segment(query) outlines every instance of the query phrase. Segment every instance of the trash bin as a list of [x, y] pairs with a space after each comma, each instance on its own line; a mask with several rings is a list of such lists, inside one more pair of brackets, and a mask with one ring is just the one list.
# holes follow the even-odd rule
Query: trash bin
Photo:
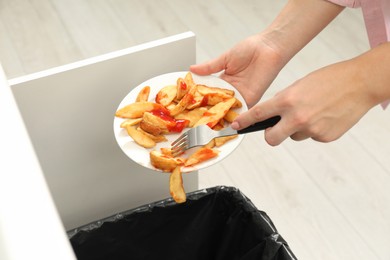
[[78, 260], [93, 259], [135, 259], [204, 260], [227, 260], [234, 259], [249, 260], [253, 259], [272, 260], [285, 260], [296, 259], [286, 242], [277, 231], [271, 220], [266, 213], [258, 210], [247, 197], [234, 187], [218, 186], [186, 194], [188, 201], [182, 204], [177, 204], [170, 198], [123, 212], [72, 230], [68, 231], [68, 236]]

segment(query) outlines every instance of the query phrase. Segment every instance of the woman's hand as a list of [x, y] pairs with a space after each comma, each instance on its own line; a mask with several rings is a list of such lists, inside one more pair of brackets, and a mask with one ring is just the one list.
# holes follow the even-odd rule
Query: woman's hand
[[366, 74], [361, 70], [366, 66], [361, 66], [361, 61], [355, 59], [328, 66], [313, 72], [281, 91], [272, 98], [251, 108], [250, 110], [238, 116], [232, 127], [238, 129], [246, 127], [256, 122], [261, 121], [276, 115], [280, 115], [282, 119], [274, 127], [270, 128], [265, 131], [265, 139], [269, 144], [274, 146], [279, 144], [289, 137], [297, 141], [309, 138], [323, 142], [329, 142], [339, 138], [354, 125], [358, 122], [361, 117], [371, 108], [379, 102], [365, 79]]
[[249, 107], [251, 107], [257, 103], [275, 78], [281, 69], [285, 64], [277, 49], [269, 43], [260, 35], [254, 35], [244, 40], [228, 51], [215, 59], [205, 63], [191, 66], [190, 69], [193, 73], [201, 75], [207, 75], [223, 71], [220, 77], [234, 86], [243, 96]]
[[[325, 1], [301, 0], [289, 0], [286, 5], [272, 23], [261, 33], [247, 38], [219, 57], [203, 64], [191, 66], [190, 69], [194, 74], [205, 75], [216, 73], [223, 71], [221, 78], [225, 80], [237, 88], [247, 103], [250, 108], [258, 102], [285, 64], [312, 39], [331, 21], [345, 8]], [[308, 13], [312, 14], [310, 16], [306, 15]]]

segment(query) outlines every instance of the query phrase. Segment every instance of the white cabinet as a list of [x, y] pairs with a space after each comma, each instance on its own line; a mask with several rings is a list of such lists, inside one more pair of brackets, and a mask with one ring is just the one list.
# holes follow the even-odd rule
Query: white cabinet
[[[195, 63], [195, 37], [192, 31], [159, 40], [59, 67], [18, 78], [7, 80], [21, 114], [37, 158], [47, 185], [62, 222], [66, 230], [76, 227], [121, 211], [129, 209], [151, 202], [169, 197], [169, 175], [148, 170], [138, 165], [125, 156], [116, 143], [113, 133], [113, 120], [118, 104], [131, 89], [147, 79], [167, 72], [188, 70], [189, 66]], [[16, 154], [12, 154], [12, 160], [18, 160], [20, 164], [1, 173], [3, 175], [11, 175], [18, 169], [22, 168], [28, 175], [30, 171], [35, 171], [38, 179], [38, 170], [29, 167], [27, 163], [29, 159], [35, 157], [27, 138], [24, 138], [25, 147], [14, 147], [11, 141], [6, 147], [2, 147], [2, 153], [12, 149], [32, 150], [28, 153], [20, 153], [20, 158], [15, 158]], [[185, 187], [188, 192], [198, 189], [197, 171], [184, 176]], [[20, 121], [15, 126], [15, 130], [10, 138], [20, 139], [18, 135], [21, 119], [14, 119]], [[42, 203], [39, 201], [30, 201], [35, 199], [26, 191], [26, 203]], [[40, 215], [42, 213], [38, 207], [32, 214]], [[15, 187], [15, 192], [25, 192]], [[7, 111], [0, 111], [3, 116]]]

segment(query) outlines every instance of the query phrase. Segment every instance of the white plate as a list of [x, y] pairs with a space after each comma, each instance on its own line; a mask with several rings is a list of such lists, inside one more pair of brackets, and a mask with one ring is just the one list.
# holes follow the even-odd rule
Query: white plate
[[[114, 122], [114, 132], [116, 140], [119, 146], [127, 156], [137, 163], [147, 168], [159, 171], [160, 170], [151, 165], [149, 154], [151, 150], [160, 150], [161, 147], [170, 147], [171, 143], [179, 137], [180, 133], [176, 134], [169, 134], [165, 135], [168, 141], [159, 143], [153, 149], [146, 149], [135, 143], [131, 137], [127, 134], [126, 129], [120, 128], [120, 124], [125, 120], [122, 118], [115, 117]], [[187, 72], [186, 70], [182, 72], [174, 72], [157, 76], [142, 83], [133, 89], [122, 101], [119, 105], [118, 109], [135, 102], [136, 97], [143, 87], [150, 86], [150, 90], [149, 101], [154, 102], [156, 95], [164, 86], [171, 85], [175, 85], [177, 80], [179, 77], [184, 78]], [[227, 157], [240, 144], [243, 139], [244, 135], [239, 135], [238, 137], [228, 142], [218, 149], [220, 152], [217, 157], [191, 167], [182, 167], [182, 172], [189, 172], [202, 169], [218, 162]], [[234, 90], [236, 98], [241, 101], [243, 107], [236, 109], [236, 112], [241, 113], [247, 110], [246, 104], [240, 93], [231, 85], [225, 81], [215, 76], [199, 76], [192, 73], [194, 82], [200, 84]], [[185, 157], [188, 157], [193, 151], [187, 151]], [[189, 128], [182, 130], [185, 131]]]

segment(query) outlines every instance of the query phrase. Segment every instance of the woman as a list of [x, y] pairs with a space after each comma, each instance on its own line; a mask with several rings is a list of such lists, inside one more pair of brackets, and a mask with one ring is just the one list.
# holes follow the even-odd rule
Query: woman
[[[236, 87], [242, 94], [250, 108], [247, 112], [240, 115], [232, 124], [233, 128], [240, 129], [279, 114], [282, 119], [273, 127], [265, 130], [265, 139], [272, 146], [278, 145], [289, 137], [297, 141], [309, 138], [322, 142], [329, 142], [337, 139], [350, 129], [368, 110], [381, 103], [385, 108], [390, 97], [390, 44], [387, 39], [390, 34], [390, 0], [290, 0], [269, 27], [261, 33], [247, 38], [219, 57], [203, 64], [193, 65], [190, 69], [193, 73], [204, 75], [215, 73], [222, 71], [221, 77]], [[309, 42], [339, 14], [346, 6], [362, 8], [370, 42], [372, 49], [355, 58], [327, 66], [315, 71], [300, 79], [277, 94], [272, 98], [266, 101], [258, 103], [264, 93], [287, 62]]]

